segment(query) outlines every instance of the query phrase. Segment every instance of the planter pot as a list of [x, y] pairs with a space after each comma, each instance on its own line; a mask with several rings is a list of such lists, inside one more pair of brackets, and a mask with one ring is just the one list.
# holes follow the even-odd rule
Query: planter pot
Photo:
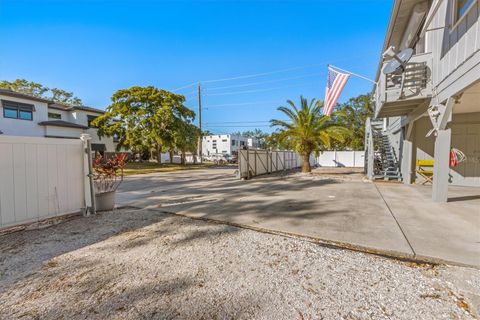
[[107, 192], [99, 193], [95, 195], [96, 205], [96, 210], [99, 211], [110, 211], [114, 209], [115, 203], [115, 191], [111, 191]]

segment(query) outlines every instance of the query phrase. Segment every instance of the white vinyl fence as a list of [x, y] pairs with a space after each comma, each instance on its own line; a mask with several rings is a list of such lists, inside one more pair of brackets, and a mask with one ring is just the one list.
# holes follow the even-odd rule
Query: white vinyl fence
[[[273, 151], [249, 149], [247, 150], [239, 150], [238, 159], [239, 174], [240, 178], [249, 178], [260, 175], [280, 171], [298, 168], [302, 165], [303, 162], [301, 156], [292, 151]], [[315, 165], [315, 158], [312, 156], [310, 159], [311, 166]]]
[[317, 161], [319, 166], [324, 167], [354, 167], [363, 168], [365, 163], [365, 151], [323, 151], [319, 156]]
[[33, 137], [0, 136], [0, 228], [30, 222], [81, 211], [85, 206], [84, 150], [82, 141], [78, 139], [61, 139]]

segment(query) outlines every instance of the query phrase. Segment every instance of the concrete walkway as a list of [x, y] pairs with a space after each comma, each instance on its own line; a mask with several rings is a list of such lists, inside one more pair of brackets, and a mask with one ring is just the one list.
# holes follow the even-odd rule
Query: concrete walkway
[[396, 218], [418, 257], [430, 257], [462, 264], [480, 266], [480, 188], [449, 187], [449, 203], [435, 203], [431, 201], [431, 187], [425, 186], [409, 186], [394, 184], [378, 183], [378, 189]]
[[340, 174], [318, 172], [311, 176], [296, 174], [281, 176], [276, 175], [261, 177], [248, 181], [236, 180], [232, 169], [212, 169], [177, 173], [145, 175], [128, 177], [118, 192], [117, 202], [121, 205], [129, 205], [152, 208], [196, 218], [209, 219], [260, 229], [309, 237], [324, 243], [338, 245], [381, 254], [443, 262], [480, 267], [480, 247], [479, 200], [474, 193], [455, 202], [442, 205], [432, 203], [429, 199], [428, 187], [422, 188], [397, 184], [375, 184], [363, 181], [362, 174], [344, 172]]

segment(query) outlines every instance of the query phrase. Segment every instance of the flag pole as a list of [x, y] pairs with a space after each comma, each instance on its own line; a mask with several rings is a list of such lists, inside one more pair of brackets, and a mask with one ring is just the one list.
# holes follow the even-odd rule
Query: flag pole
[[328, 64], [327, 66], [337, 70], [342, 71], [356, 77], [363, 79], [372, 83], [376, 85], [378, 83], [368, 78], [358, 74], [351, 72], [347, 70], [342, 69], [332, 65]]

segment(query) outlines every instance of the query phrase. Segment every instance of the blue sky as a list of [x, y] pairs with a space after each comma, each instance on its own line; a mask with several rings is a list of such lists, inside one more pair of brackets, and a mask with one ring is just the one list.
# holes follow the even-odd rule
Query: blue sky
[[[281, 117], [275, 109], [287, 99], [298, 101], [301, 93], [308, 98], [323, 98], [328, 63], [374, 78], [392, 4], [391, 0], [271, 1], [174, 1], [118, 0], [98, 1], [88, 0], [52, 1], [0, 0], [0, 36], [2, 40], [0, 55], [0, 79], [11, 80], [22, 78], [74, 92], [87, 105], [105, 110], [114, 91], [136, 85], [151, 85], [170, 90], [199, 81], [203, 82], [203, 127], [217, 133], [250, 130], [256, 126], [267, 131], [271, 130], [264, 121]], [[371, 83], [351, 77], [339, 101], [371, 90]], [[195, 86], [177, 91], [187, 96], [187, 105], [196, 111]], [[257, 76], [225, 81], [207, 82], [214, 79], [233, 78], [252, 74]]]

